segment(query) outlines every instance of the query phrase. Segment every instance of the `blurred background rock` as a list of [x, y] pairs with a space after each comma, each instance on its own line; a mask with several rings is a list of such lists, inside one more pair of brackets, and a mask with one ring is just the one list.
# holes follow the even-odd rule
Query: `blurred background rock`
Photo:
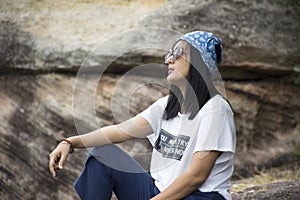
[[[300, 86], [293, 83], [299, 74], [293, 68], [300, 63], [300, 2], [295, 0], [278, 0], [252, 1], [230, 0], [219, 1], [213, 0], [200, 1], [192, 0], [156, 0], [152, 1], [140, 0], [98, 0], [64, 0], [60, 1], [40, 0], [1, 0], [0, 5], [0, 147], [1, 154], [0, 175], [0, 199], [78, 199], [72, 187], [82, 168], [87, 150], [77, 151], [69, 157], [65, 170], [60, 172], [57, 179], [53, 179], [48, 172], [48, 155], [55, 146], [57, 139], [77, 134], [74, 122], [72, 101], [73, 89], [79, 67], [86, 69], [85, 85], [84, 89], [93, 91], [92, 82], [98, 77], [93, 74], [93, 70], [120, 53], [108, 48], [105, 54], [93, 57], [89, 63], [83, 61], [95, 47], [124, 32], [143, 27], [160, 27], [184, 33], [195, 30], [204, 30], [213, 32], [223, 40], [224, 61], [220, 69], [225, 85], [228, 98], [234, 107], [237, 133], [237, 149], [233, 182], [233, 199], [296, 199], [300, 194], [300, 169]], [[142, 49], [123, 55], [113, 62], [101, 79], [96, 90], [95, 103], [96, 113], [100, 126], [116, 123], [112, 115], [124, 116], [124, 110], [129, 106], [121, 103], [117, 105], [116, 113], [111, 113], [111, 97], [115, 85], [126, 72], [141, 64], [156, 63], [163, 64], [164, 51], [150, 51]], [[134, 115], [143, 110], [154, 101], [167, 93], [167, 89], [157, 84], [149, 84], [135, 91], [130, 101], [129, 113]], [[149, 68], [139, 75], [133, 75], [123, 88], [123, 92], [113, 97], [122, 100], [134, 85], [149, 81], [163, 81], [166, 70], [161, 66], [156, 71]], [[141, 139], [119, 145], [131, 154], [148, 170], [151, 150], [147, 141]], [[150, 31], [134, 38], [120, 38], [120, 50], [125, 46], [143, 45], [149, 41], [160, 44], [170, 36]], [[98, 128], [88, 116], [77, 120], [85, 132]], [[83, 107], [79, 112], [87, 113]], [[84, 97], [78, 101], [85, 101]]]

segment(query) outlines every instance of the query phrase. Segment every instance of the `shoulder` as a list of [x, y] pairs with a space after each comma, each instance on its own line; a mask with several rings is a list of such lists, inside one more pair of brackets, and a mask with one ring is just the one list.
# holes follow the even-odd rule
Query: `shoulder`
[[203, 114], [212, 112], [225, 113], [223, 112], [229, 113], [233, 115], [233, 113], [231, 107], [228, 102], [223, 96], [219, 95], [215, 95], [201, 108], [200, 113]]
[[152, 104], [154, 105], [158, 105], [164, 107], [167, 105], [169, 95], [162, 97], [157, 100]]

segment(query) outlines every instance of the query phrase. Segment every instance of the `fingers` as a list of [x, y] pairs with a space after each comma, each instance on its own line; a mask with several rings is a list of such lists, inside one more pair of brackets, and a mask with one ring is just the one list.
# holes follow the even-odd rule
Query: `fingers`
[[54, 154], [50, 154], [49, 157], [49, 168], [50, 172], [54, 178], [55, 177], [56, 177], [55, 167], [56, 165], [56, 161], [58, 158], [58, 156]]
[[64, 165], [67, 155], [63, 154], [62, 154], [60, 159], [59, 162], [58, 167], [59, 169], [63, 169]]
[[56, 178], [56, 169], [63, 169], [64, 165], [65, 162], [69, 153], [69, 148], [63, 148], [63, 146], [61, 147], [57, 147], [49, 156], [49, 168], [50, 172], [54, 178], [55, 176]]

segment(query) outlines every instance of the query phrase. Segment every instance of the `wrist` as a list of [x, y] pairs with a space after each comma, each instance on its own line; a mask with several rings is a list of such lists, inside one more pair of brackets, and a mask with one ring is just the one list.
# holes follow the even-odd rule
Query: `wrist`
[[71, 140], [67, 138], [63, 138], [57, 143], [60, 144], [64, 144], [69, 145], [70, 148], [69, 153], [73, 153], [74, 151], [74, 149], [73, 144]]

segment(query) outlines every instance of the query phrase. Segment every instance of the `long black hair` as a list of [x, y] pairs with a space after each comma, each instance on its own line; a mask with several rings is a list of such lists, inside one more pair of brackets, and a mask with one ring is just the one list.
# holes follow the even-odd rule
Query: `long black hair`
[[[186, 113], [189, 113], [189, 119], [192, 120], [203, 106], [210, 98], [219, 93], [213, 85], [210, 73], [204, 63], [200, 54], [198, 50], [191, 45], [190, 45], [190, 64], [185, 93], [185, 98], [183, 98], [183, 95], [180, 90], [176, 85], [171, 85], [167, 104], [163, 118], [166, 120], [171, 119], [177, 116], [178, 112], [180, 112], [183, 107]], [[221, 55], [217, 53], [217, 60], [220, 61], [221, 59], [220, 57]], [[216, 49], [221, 47], [216, 45]]]

